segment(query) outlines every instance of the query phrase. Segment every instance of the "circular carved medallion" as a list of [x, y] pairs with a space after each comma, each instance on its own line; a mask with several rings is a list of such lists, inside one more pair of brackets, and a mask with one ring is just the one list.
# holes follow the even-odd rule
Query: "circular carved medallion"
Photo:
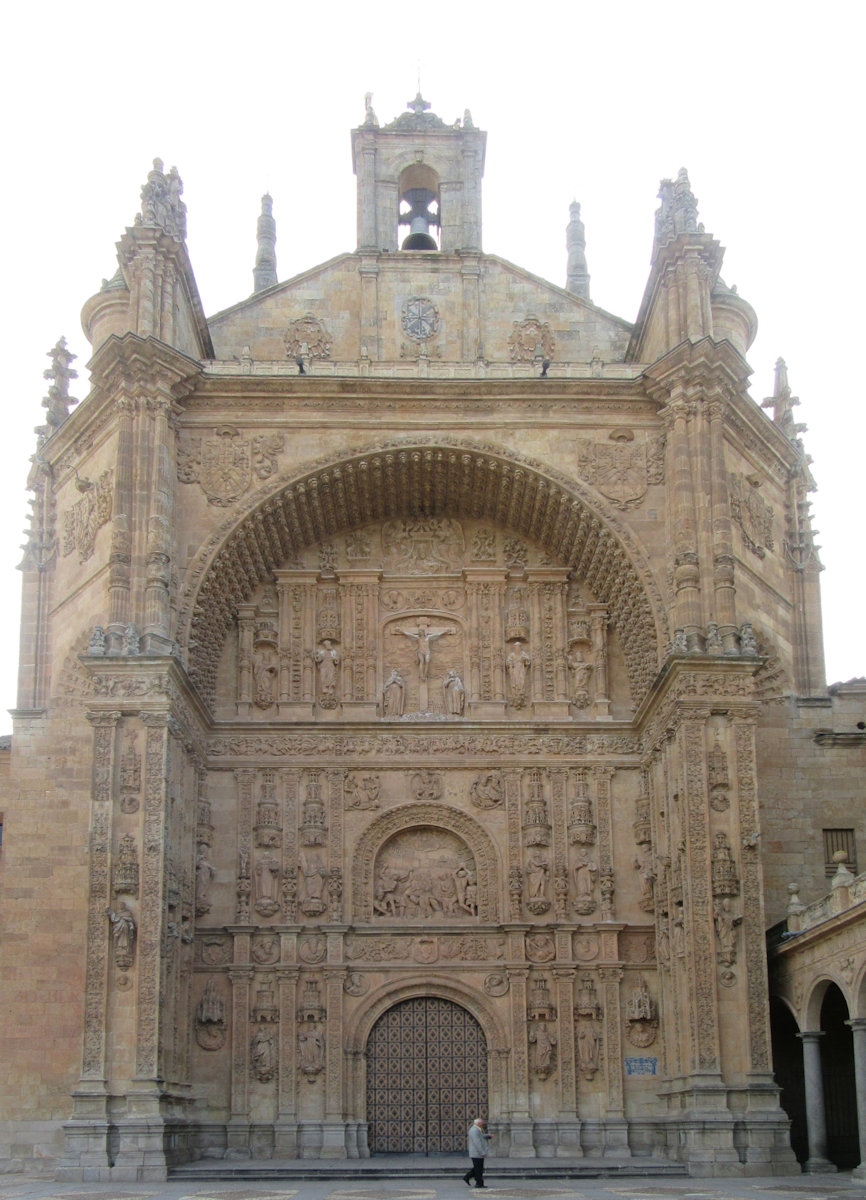
[[407, 335], [417, 341], [423, 341], [432, 337], [437, 332], [439, 321], [439, 314], [437, 308], [429, 299], [421, 297], [412, 297], [405, 303], [402, 314], [402, 327]]

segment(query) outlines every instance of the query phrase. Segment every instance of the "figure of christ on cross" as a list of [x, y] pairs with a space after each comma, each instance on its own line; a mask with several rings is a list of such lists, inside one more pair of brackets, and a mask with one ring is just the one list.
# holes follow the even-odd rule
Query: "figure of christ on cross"
[[414, 641], [417, 645], [417, 652], [419, 671], [419, 678], [422, 683], [426, 683], [428, 679], [432, 643], [442, 636], [455, 635], [457, 631], [452, 627], [430, 629], [428, 621], [419, 621], [415, 631], [398, 628], [391, 630], [394, 635], [400, 634]]

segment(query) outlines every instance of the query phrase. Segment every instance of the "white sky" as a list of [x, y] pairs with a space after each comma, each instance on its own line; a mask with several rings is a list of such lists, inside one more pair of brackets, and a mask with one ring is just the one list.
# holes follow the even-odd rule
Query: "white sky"
[[362, 122], [366, 90], [383, 125], [399, 114], [418, 89], [448, 123], [468, 109], [489, 136], [484, 191], [484, 248], [563, 286], [568, 204], [581, 201], [594, 302], [634, 321], [648, 272], [658, 182], [687, 166], [704, 226], [727, 248], [722, 274], [758, 312], [759, 335], [749, 355], [755, 399], [771, 394], [775, 358], [785, 356], [818, 486], [813, 508], [826, 570], [822, 577], [828, 681], [866, 674], [862, 537], [866, 399], [860, 361], [864, 279], [863, 7], [848, 3], [639, 3], [453, 4], [405, 3], [330, 4], [186, 2], [32, 3], [4, 17], [5, 51], [0, 80], [7, 178], [0, 202], [4, 239], [2, 296], [7, 390], [0, 459], [5, 518], [0, 529], [0, 609], [6, 634], [0, 645], [0, 733], [12, 730], [4, 711], [15, 704], [21, 546], [28, 508], [25, 483], [45, 389], [46, 352], [62, 333], [78, 357], [75, 396], [84, 398], [89, 347], [79, 325], [82, 304], [116, 268], [114, 244], [138, 210], [141, 187], [154, 156], [180, 168], [188, 210], [188, 245], [206, 313], [212, 314], [251, 293], [256, 221], [263, 191], [273, 194], [280, 280], [355, 246], [355, 194], [348, 130]]

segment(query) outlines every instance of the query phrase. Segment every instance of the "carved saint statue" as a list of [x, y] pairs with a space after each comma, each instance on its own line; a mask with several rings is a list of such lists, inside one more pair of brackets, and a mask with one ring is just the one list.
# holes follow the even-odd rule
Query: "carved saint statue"
[[257, 707], [264, 709], [270, 708], [275, 703], [278, 671], [278, 664], [275, 652], [270, 647], [266, 647], [256, 655], [253, 667], [253, 674], [255, 689], [254, 701]]
[[196, 883], [195, 912], [199, 916], [204, 915], [211, 910], [210, 888], [215, 875], [215, 869], [209, 861], [207, 855], [207, 847], [203, 842], [198, 848], [195, 871]]
[[426, 622], [419, 622], [416, 631], [407, 630], [398, 627], [392, 630], [392, 634], [405, 636], [416, 643], [419, 671], [419, 679], [424, 683], [428, 678], [432, 643], [441, 637], [455, 635], [456, 631], [453, 627], [431, 630]]
[[736, 914], [731, 911], [731, 902], [727, 896], [715, 901], [714, 910], [714, 922], [719, 945], [718, 958], [720, 963], [730, 966], [736, 961], [736, 929], [742, 922], [742, 916]]
[[583, 1020], [578, 1024], [577, 1039], [579, 1063], [582, 1071], [593, 1072], [598, 1069], [599, 1036], [595, 1022], [590, 1020]]
[[303, 1025], [298, 1036], [298, 1052], [300, 1069], [304, 1073], [310, 1075], [319, 1073], [323, 1069], [324, 1053], [324, 1035], [319, 1025], [311, 1023]]
[[396, 669], [393, 669], [383, 688], [382, 699], [382, 710], [384, 716], [396, 717], [403, 716], [405, 700], [405, 685], [403, 680]]
[[556, 1043], [556, 1038], [550, 1035], [546, 1026], [542, 1023], [529, 1035], [529, 1040], [533, 1047], [533, 1068], [536, 1073], [545, 1076], [551, 1071], [553, 1049]]
[[275, 1072], [276, 1060], [275, 1040], [272, 1032], [266, 1029], [260, 1029], [251, 1040], [251, 1063], [256, 1076], [260, 1081], [266, 1082], [273, 1078]]
[[505, 664], [509, 682], [511, 703], [516, 707], [522, 707], [526, 702], [527, 677], [531, 664], [531, 658], [525, 647], [518, 641], [513, 641], [511, 653], [507, 656]]
[[526, 868], [527, 891], [529, 899], [546, 897], [546, 888], [549, 871], [548, 863], [536, 853], [528, 862]]
[[134, 917], [130, 909], [125, 903], [121, 903], [116, 911], [107, 908], [107, 914], [111, 923], [115, 955], [115, 963], [120, 970], [128, 970], [132, 965], [134, 955], [136, 932], [136, 925]]
[[445, 702], [445, 710], [449, 715], [462, 716], [464, 712], [465, 700], [465, 688], [456, 670], [451, 668], [443, 682], [443, 687]]
[[587, 851], [582, 851], [574, 868], [574, 878], [576, 895], [578, 900], [586, 900], [593, 896], [595, 880], [597, 873], [597, 865], [590, 860]]
[[572, 701], [577, 708], [587, 708], [590, 702], [589, 691], [589, 682], [593, 669], [592, 664], [585, 661], [581, 653], [577, 651], [573, 654], [567, 655], [566, 662], [572, 677]]
[[259, 902], [263, 901], [276, 903], [279, 898], [279, 888], [280, 864], [275, 856], [267, 854], [258, 860], [255, 868], [256, 884], [256, 897]]
[[336, 707], [337, 697], [338, 674], [337, 669], [340, 663], [340, 656], [330, 640], [325, 639], [319, 648], [314, 651], [313, 658], [318, 667], [320, 704], [324, 707]]
[[307, 855], [302, 854], [300, 860], [300, 869], [302, 877], [301, 896], [301, 902], [313, 900], [318, 901], [322, 900], [327, 875], [327, 871], [322, 861], [318, 856], [313, 854]]

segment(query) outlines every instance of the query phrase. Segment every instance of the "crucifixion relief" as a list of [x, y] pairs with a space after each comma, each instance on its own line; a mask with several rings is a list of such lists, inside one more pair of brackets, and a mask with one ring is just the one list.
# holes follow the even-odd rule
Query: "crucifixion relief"
[[420, 618], [414, 630], [398, 627], [391, 629], [392, 635], [402, 635], [416, 644], [419, 679], [419, 706], [421, 711], [428, 710], [428, 682], [433, 642], [443, 637], [456, 635], [456, 630], [453, 626], [436, 628], [431, 628], [428, 620]]

